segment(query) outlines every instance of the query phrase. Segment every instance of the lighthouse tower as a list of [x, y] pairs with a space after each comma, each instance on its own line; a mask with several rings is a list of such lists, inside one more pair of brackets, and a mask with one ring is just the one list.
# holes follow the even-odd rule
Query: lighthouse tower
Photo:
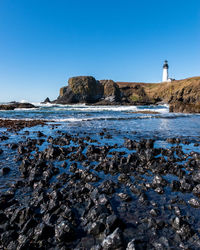
[[162, 82], [167, 82], [171, 80], [168, 78], [168, 71], [169, 65], [168, 67], [168, 62], [166, 59], [163, 66], [163, 73], [162, 78]]

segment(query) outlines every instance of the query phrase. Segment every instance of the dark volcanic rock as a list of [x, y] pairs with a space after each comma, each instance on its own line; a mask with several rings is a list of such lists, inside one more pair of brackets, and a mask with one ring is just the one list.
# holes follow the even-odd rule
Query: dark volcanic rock
[[13, 110], [17, 108], [27, 108], [25, 109], [31, 108], [35, 108], [37, 107], [32, 104], [28, 103], [24, 103], [12, 102], [13, 103], [5, 104], [0, 105], [0, 110]]
[[8, 167], [3, 167], [1, 170], [1, 174], [4, 175], [8, 174], [10, 172], [10, 168]]
[[50, 99], [47, 97], [42, 103], [44, 104], [49, 103], [51, 103]]
[[[28, 137], [14, 145], [8, 132], [3, 135], [9, 135], [9, 144], [2, 143], [2, 148], [6, 147], [1, 157], [2, 159], [7, 152], [20, 157], [18, 164], [21, 175], [11, 187], [0, 195], [0, 248], [5, 249], [105, 249], [129, 249], [199, 249], [200, 244], [198, 211], [200, 206], [199, 198], [200, 190], [199, 152], [183, 153], [181, 141], [177, 139], [169, 141], [180, 144], [169, 148], [154, 148], [154, 140], [143, 139], [139, 141], [125, 139], [124, 145], [100, 144], [89, 136], [81, 137], [71, 135], [67, 132], [58, 131], [47, 138], [43, 133], [38, 130], [34, 133], [36, 139]], [[99, 136], [103, 136], [107, 133], [104, 129]], [[41, 149], [36, 150], [43, 141], [44, 143]], [[124, 146], [134, 151], [129, 153]], [[16, 171], [11, 166], [11, 175]], [[9, 176], [2, 177], [3, 182]], [[41, 136], [45, 139], [37, 139]], [[7, 166], [2, 165], [1, 169]]]
[[57, 241], [64, 241], [69, 242], [73, 240], [74, 240], [75, 236], [75, 233], [72, 227], [68, 221], [64, 221], [64, 219], [60, 224], [56, 225], [55, 230], [55, 236]]
[[117, 228], [113, 233], [109, 235], [103, 240], [102, 245], [103, 249], [107, 250], [118, 249], [123, 246], [122, 236], [121, 232], [119, 228]]
[[192, 206], [198, 208], [200, 207], [200, 201], [196, 200], [198, 199], [192, 198], [187, 202]]

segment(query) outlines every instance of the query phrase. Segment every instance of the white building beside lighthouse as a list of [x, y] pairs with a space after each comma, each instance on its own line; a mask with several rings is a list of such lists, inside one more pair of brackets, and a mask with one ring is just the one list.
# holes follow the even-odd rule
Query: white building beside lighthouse
[[163, 66], [163, 69], [162, 82], [171, 82], [172, 80], [172, 79], [168, 77], [168, 69], [169, 67], [168, 62], [166, 59]]

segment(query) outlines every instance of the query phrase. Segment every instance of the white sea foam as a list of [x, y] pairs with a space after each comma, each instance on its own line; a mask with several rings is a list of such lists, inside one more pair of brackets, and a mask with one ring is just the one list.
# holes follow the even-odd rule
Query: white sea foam
[[23, 121], [33, 121], [37, 120], [46, 121], [46, 119], [42, 118], [35, 118], [37, 119], [29, 118], [7, 118], [1, 117], [3, 118], [0, 117], [1, 120], [5, 120], [5, 121], [9, 120], [18, 121], [22, 120]]
[[20, 103], [29, 103], [29, 101], [25, 100], [21, 100]]
[[38, 108], [15, 108], [14, 111], [29, 111], [38, 110]]
[[58, 110], [72, 110], [82, 112], [93, 112], [110, 111], [136, 111], [137, 109], [137, 107], [135, 106], [90, 106], [81, 104], [77, 105], [71, 105], [47, 104], [40, 104], [40, 107], [51, 107]]
[[[124, 112], [128, 112], [147, 111], [153, 111], [163, 113], [168, 113], [169, 111], [169, 105], [167, 104], [160, 105], [158, 109], [158, 106], [148, 106], [151, 108], [146, 108], [145, 105], [142, 109], [142, 106], [117, 106], [101, 106], [103, 105], [98, 106], [94, 106], [83, 104], [64, 104], [44, 103], [40, 103], [32, 102], [33, 105], [42, 109], [45, 108], [52, 108], [51, 112], [52, 111], [60, 111], [64, 110], [69, 111], [88, 112], [96, 112], [109, 111]], [[27, 101], [23, 100], [21, 100], [25, 102]]]
[[114, 118], [112, 117], [99, 117], [83, 118], [76, 118], [72, 117], [70, 118], [56, 119], [52, 119], [52, 121], [57, 122], [81, 122], [85, 121], [100, 120], [105, 120]]

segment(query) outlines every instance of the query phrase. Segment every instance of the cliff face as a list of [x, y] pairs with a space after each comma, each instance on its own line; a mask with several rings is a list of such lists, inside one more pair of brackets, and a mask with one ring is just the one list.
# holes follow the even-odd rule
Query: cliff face
[[81, 76], [77, 77], [73, 77], [68, 80], [68, 86], [60, 88], [60, 94], [58, 98], [55, 102], [58, 103], [62, 104], [79, 103], [88, 103], [109, 104], [113, 104], [120, 101], [121, 99], [121, 94], [118, 86], [114, 81], [110, 80], [105, 80], [97, 81], [94, 77], [88, 76]]
[[101, 80], [99, 81], [92, 77], [88, 76], [81, 76], [77, 77], [73, 77], [68, 80], [68, 86], [62, 87], [60, 90], [60, 94], [58, 98], [53, 103], [63, 104], [84, 103], [91, 103], [99, 105], [114, 105], [119, 104], [117, 105], [128, 104], [143, 105], [154, 104], [156, 100], [150, 100], [144, 89], [143, 85], [137, 84], [134, 86], [122, 88], [121, 89], [120, 85], [112, 80]]
[[147, 105], [154, 104], [156, 103], [156, 99], [152, 97], [150, 97], [146, 88], [149, 84], [141, 83], [137, 83], [117, 82], [118, 85], [120, 89], [121, 93], [123, 97], [128, 103], [136, 105]]
[[194, 78], [190, 78], [182, 80], [174, 81], [170, 83], [166, 83], [158, 84], [156, 85], [151, 93], [152, 97], [156, 99], [157, 98], [162, 100], [165, 102], [170, 104], [170, 111], [173, 112], [197, 113], [200, 113], [200, 77], [192, 77]]
[[68, 86], [64, 87], [60, 89], [60, 94], [58, 98], [55, 103], [67, 104], [74, 103], [91, 103], [101, 105], [105, 105], [118, 104], [122, 105], [125, 104], [144, 105], [155, 104], [159, 102], [170, 103], [170, 112], [185, 112], [200, 113], [200, 77], [195, 77], [168, 83], [139, 83], [115, 82], [111, 80], [103, 80], [97, 81], [94, 77], [86, 76], [81, 76], [79, 77], [74, 77], [70, 78], [68, 82]]
[[185, 79], [183, 80], [179, 80], [167, 83], [156, 84], [151, 93], [152, 97], [156, 98], [157, 97], [158, 97], [164, 100], [169, 103], [173, 103], [179, 101], [185, 103], [195, 103], [200, 102], [200, 77], [194, 77], [192, 78]]
[[69, 78], [68, 82], [68, 86], [60, 88], [60, 94], [57, 100], [56, 99], [56, 103], [66, 104], [75, 103], [91, 103], [96, 102], [102, 97], [103, 93], [103, 88], [99, 82], [94, 77], [88, 76], [78, 76], [80, 77], [75, 77]]

